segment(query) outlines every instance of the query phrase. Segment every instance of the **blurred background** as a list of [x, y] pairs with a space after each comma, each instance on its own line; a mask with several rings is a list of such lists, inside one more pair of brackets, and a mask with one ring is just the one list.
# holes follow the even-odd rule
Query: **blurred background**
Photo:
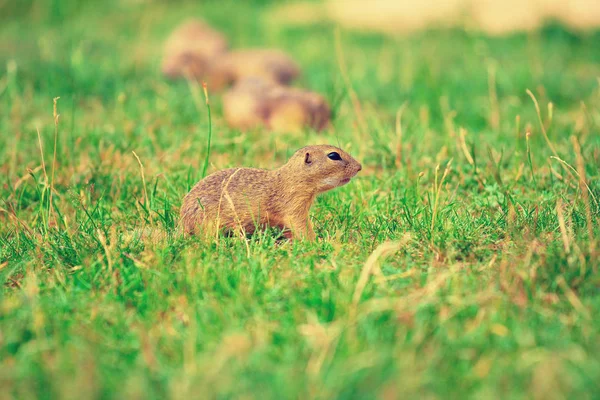
[[[225, 398], [251, 398], [264, 390], [279, 398], [429, 398], [585, 398], [597, 395], [600, 372], [598, 326], [598, 224], [591, 223], [591, 209], [573, 170], [587, 173], [590, 195], [600, 199], [600, 0], [456, 0], [434, 1], [338, 0], [313, 1], [225, 0], [0, 0], [0, 278], [0, 398], [89, 398], [192, 398], [203, 391]], [[172, 236], [162, 241], [136, 233], [147, 226], [161, 233], [176, 233], [181, 198], [201, 176], [204, 159], [210, 159], [209, 172], [233, 166], [276, 167], [301, 146], [318, 143], [338, 144], [362, 162], [363, 169], [352, 183], [318, 198], [313, 211], [319, 242], [298, 247], [275, 246], [265, 237], [249, 243], [233, 239], [218, 247]], [[226, 37], [232, 50], [261, 47], [284, 50], [303, 71], [293, 85], [322, 94], [331, 107], [332, 121], [328, 129], [272, 134], [261, 128], [245, 132], [230, 128], [224, 120], [220, 93], [209, 88], [212, 111], [212, 153], [207, 153], [208, 117], [201, 86], [183, 79], [172, 81], [160, 74], [166, 39], [181, 23], [192, 17], [203, 20]], [[380, 242], [403, 241], [408, 232], [412, 240], [380, 266], [386, 279], [373, 280], [357, 298], [357, 282]], [[574, 169], [559, 164], [557, 155]]]
[[[396, 0], [325, 0], [321, 1], [267, 0], [249, 0], [241, 2], [245, 5], [273, 5], [275, 16], [287, 23], [300, 24], [309, 24], [329, 20], [337, 22], [344, 26], [393, 34], [410, 32], [430, 27], [449, 26], [465, 26], [492, 34], [498, 34], [535, 29], [550, 21], [557, 21], [571, 28], [581, 30], [597, 28], [600, 24], [600, 2], [593, 0], [449, 0], [440, 1], [432, 0], [418, 1]], [[28, 16], [32, 18], [32, 22], [50, 20], [57, 22], [74, 15], [91, 6], [108, 10], [123, 7], [142, 7], [154, 4], [163, 4], [175, 8], [185, 3], [196, 3], [200, 5], [219, 2], [209, 0], [192, 2], [183, 0], [164, 1], [150, 0], [107, 0], [101, 5], [93, 1], [27, 0], [14, 1], [2, 0], [0, 6], [2, 20], [9, 21], [17, 17]]]
[[[48, 112], [52, 97], [61, 96], [63, 118], [72, 117], [70, 110], [82, 110], [72, 124], [75, 132], [112, 137], [114, 144], [126, 148], [125, 138], [141, 134], [151, 126], [159, 132], [168, 128], [195, 131], [194, 127], [205, 122], [198, 114], [186, 82], [169, 83], [161, 76], [160, 65], [166, 39], [175, 28], [191, 16], [202, 19], [226, 36], [232, 48], [266, 47], [282, 49], [297, 61], [303, 72], [295, 85], [323, 94], [332, 107], [334, 130], [347, 141], [356, 140], [355, 130], [354, 109], [349, 100], [347, 83], [340, 74], [340, 61], [344, 61], [353, 87], [364, 106], [369, 128], [375, 132], [383, 126], [393, 126], [399, 107], [411, 103], [404, 117], [414, 130], [445, 131], [448, 112], [454, 112], [455, 124], [482, 132], [515, 130], [515, 115], [534, 117], [525, 89], [532, 89], [543, 105], [551, 101], [567, 113], [579, 113], [580, 101], [595, 102], [593, 95], [598, 85], [600, 57], [599, 42], [600, 2], [589, 0], [487, 0], [407, 1], [370, 0], [280, 1], [261, 0], [235, 1], [169, 1], [135, 0], [80, 1], [60, 0], [0, 0], [0, 66], [4, 72], [0, 81], [0, 91], [4, 92], [4, 112], [9, 109], [20, 118], [0, 120], [5, 131], [35, 131], [35, 126], [53, 123]], [[220, 102], [215, 100], [215, 127], [226, 136], [231, 133], [222, 130]], [[335, 31], [341, 26], [340, 44], [343, 51], [341, 60], [336, 48]], [[292, 144], [305, 142], [305, 136], [291, 137]], [[445, 143], [443, 137], [433, 134], [434, 143]], [[387, 141], [373, 133], [374, 144]], [[10, 144], [11, 137], [4, 136], [1, 144]], [[134, 98], [140, 107], [131, 107], [130, 100]], [[158, 142], [167, 140], [165, 135], [158, 135]], [[145, 123], [132, 125], [132, 118]]]
[[556, 21], [576, 30], [586, 30], [598, 27], [600, 23], [600, 3], [593, 0], [452, 0], [438, 1], [434, 0], [418, 1], [386, 0], [326, 0], [322, 6], [315, 6], [314, 2], [293, 3], [281, 8], [279, 16], [291, 22], [302, 24], [327, 19], [337, 22], [346, 27], [395, 34], [408, 33], [434, 27], [463, 27], [495, 35], [534, 30], [549, 22]]
[[[403, 116], [407, 137], [427, 137], [429, 141], [406, 144], [421, 154], [437, 153], [442, 145], [453, 145], [460, 126], [481, 138], [492, 138], [500, 145], [523, 137], [525, 131], [532, 132], [532, 142], [542, 144], [544, 139], [537, 133], [537, 118], [526, 90], [531, 89], [544, 109], [550, 103], [554, 104], [556, 123], [575, 124], [569, 131], [585, 129], [595, 117], [582, 112], [582, 102], [592, 108], [598, 101], [598, 78], [600, 74], [600, 2], [588, 0], [507, 0], [387, 1], [330, 0], [305, 2], [260, 0], [236, 1], [182, 1], [123, 0], [91, 1], [45, 0], [0, 1], [0, 108], [12, 117], [0, 119], [0, 145], [10, 149], [21, 135], [32, 135], [40, 126], [42, 136], [52, 134], [52, 99], [59, 96], [62, 121], [69, 121], [72, 141], [79, 137], [90, 143], [107, 140], [121, 152], [142, 145], [154, 156], [173, 148], [183, 152], [182, 161], [196, 168], [198, 152], [203, 152], [206, 117], [198, 108], [186, 81], [168, 82], [162, 75], [160, 66], [167, 37], [182, 23], [192, 17], [202, 19], [226, 37], [232, 50], [261, 47], [283, 50], [297, 62], [303, 72], [293, 85], [322, 94], [332, 109], [332, 124], [328, 134], [343, 144], [366, 142], [359, 156], [385, 167], [395, 165], [395, 144], [389, 135], [394, 129], [398, 110], [406, 106]], [[223, 157], [223, 165], [252, 149], [293, 148], [318, 139], [309, 132], [301, 134], [253, 138], [244, 150], [235, 144], [249, 138], [229, 129], [223, 119], [219, 93], [212, 93], [215, 157]], [[8, 170], [17, 169], [22, 154], [0, 153], [0, 161], [10, 161]]]

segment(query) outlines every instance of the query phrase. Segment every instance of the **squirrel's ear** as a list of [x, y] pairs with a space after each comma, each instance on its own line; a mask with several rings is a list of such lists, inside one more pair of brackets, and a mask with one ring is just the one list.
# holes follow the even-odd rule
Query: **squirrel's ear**
[[311, 154], [307, 152], [305, 155], [305, 161], [304, 159], [305, 164], [311, 164], [312, 162], [310, 155]]

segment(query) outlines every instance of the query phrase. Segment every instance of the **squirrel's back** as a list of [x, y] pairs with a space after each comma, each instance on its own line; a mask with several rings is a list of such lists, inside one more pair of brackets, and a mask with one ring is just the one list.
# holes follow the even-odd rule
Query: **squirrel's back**
[[251, 168], [232, 168], [216, 172], [199, 181], [184, 198], [181, 210], [181, 215], [183, 226], [186, 232], [193, 233], [198, 225], [203, 223], [207, 220], [214, 220], [232, 230], [241, 227], [248, 233], [253, 232], [256, 224], [263, 224], [268, 216], [266, 211], [268, 200], [272, 197], [274, 181], [273, 172], [268, 170]]

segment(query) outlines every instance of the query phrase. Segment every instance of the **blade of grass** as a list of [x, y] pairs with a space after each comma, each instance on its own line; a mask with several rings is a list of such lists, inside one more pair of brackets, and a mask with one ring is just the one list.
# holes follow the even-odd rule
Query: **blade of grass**
[[207, 111], [208, 121], [208, 134], [207, 145], [206, 156], [204, 162], [202, 173], [202, 178], [206, 177], [206, 173], [208, 168], [211, 149], [212, 128], [211, 109], [208, 95], [208, 91], [206, 82], [203, 82], [203, 90], [205, 98], [205, 102]]

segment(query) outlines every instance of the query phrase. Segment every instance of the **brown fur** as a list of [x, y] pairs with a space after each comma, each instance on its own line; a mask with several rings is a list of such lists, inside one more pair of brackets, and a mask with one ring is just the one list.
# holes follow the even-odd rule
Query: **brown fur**
[[228, 50], [228, 43], [224, 36], [220, 33], [201, 21], [193, 19], [186, 22], [181, 25], [171, 34], [166, 43], [162, 69], [164, 75], [170, 78], [176, 78], [188, 76], [198, 79], [203, 78], [208, 72], [214, 60], [223, 54]]
[[[287, 238], [315, 240], [315, 235], [309, 217], [309, 210], [315, 198], [318, 194], [345, 184], [362, 169], [361, 165], [348, 154], [336, 147], [327, 145], [306, 146], [295, 152], [286, 164], [276, 170], [269, 170], [249, 168], [236, 168], [219, 171], [208, 176], [196, 184], [185, 197], [181, 209], [181, 223], [186, 233], [195, 234], [199, 225], [204, 233], [210, 235], [217, 230], [249, 234], [256, 230], [268, 226], [281, 228]], [[330, 160], [327, 155], [332, 152], [337, 152], [343, 160]]]
[[273, 131], [297, 131], [307, 127], [317, 130], [323, 130], [329, 122], [330, 116], [330, 109], [325, 99], [320, 94], [301, 89], [287, 87], [257, 79], [245, 79], [236, 85], [223, 95], [223, 108], [224, 116], [229, 126], [243, 130], [261, 127], [265, 127]]

